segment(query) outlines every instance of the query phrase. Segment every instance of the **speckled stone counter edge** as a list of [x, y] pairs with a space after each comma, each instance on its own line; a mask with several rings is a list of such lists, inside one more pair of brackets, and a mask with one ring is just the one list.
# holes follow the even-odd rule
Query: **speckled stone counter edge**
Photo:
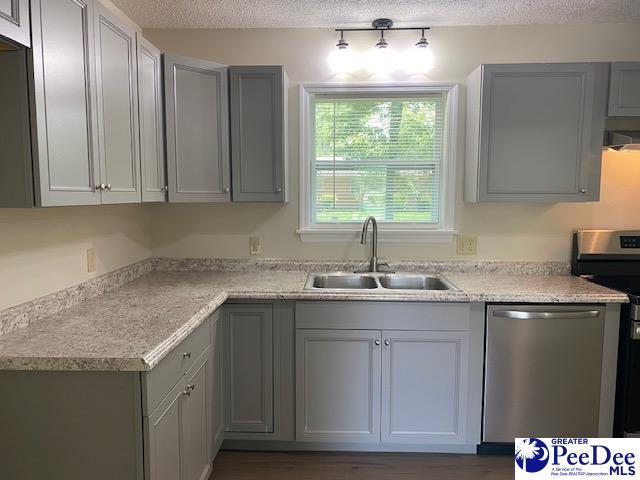
[[[322, 261], [275, 259], [172, 258], [150, 258], [102, 275], [72, 287], [0, 311], [0, 335], [11, 332], [86, 300], [123, 285], [147, 273], [154, 271], [211, 271], [234, 272], [287, 271], [353, 271], [366, 269], [366, 261]], [[523, 262], [467, 261], [390, 261], [389, 267], [392, 271], [443, 273], [496, 273], [518, 275], [565, 275], [570, 273], [570, 265], [563, 262]]]

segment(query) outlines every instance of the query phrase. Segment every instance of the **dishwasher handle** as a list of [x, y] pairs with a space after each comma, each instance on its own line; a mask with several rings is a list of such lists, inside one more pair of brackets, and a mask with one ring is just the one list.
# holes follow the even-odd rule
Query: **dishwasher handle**
[[538, 319], [569, 319], [592, 318], [596, 318], [600, 316], [600, 310], [566, 311], [558, 311], [554, 312], [542, 311], [505, 310], [496, 310], [492, 313], [494, 317], [501, 317], [513, 319], [529, 320]]

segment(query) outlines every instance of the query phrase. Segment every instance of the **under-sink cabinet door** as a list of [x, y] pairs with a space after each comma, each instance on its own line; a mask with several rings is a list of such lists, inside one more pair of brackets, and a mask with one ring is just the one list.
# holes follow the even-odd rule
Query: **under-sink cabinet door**
[[250, 305], [225, 305], [224, 323], [225, 371], [225, 432], [235, 432], [269, 433], [274, 431], [273, 398], [274, 373], [273, 364], [273, 304], [254, 304]]
[[211, 381], [213, 374], [211, 369], [210, 350], [207, 349], [185, 377], [185, 388], [182, 400], [182, 475], [181, 480], [207, 480], [211, 471], [212, 452], [211, 425], [210, 421], [211, 415], [210, 404], [212, 400], [211, 387]]
[[465, 433], [468, 366], [468, 331], [382, 331], [382, 443], [406, 443], [435, 444], [463, 443]]
[[181, 380], [172, 390], [149, 417], [145, 419], [145, 426], [147, 431], [148, 445], [145, 449], [147, 457], [145, 461], [147, 473], [146, 480], [181, 480], [181, 465], [182, 399], [185, 386]]
[[296, 334], [296, 441], [380, 443], [380, 389], [381, 367], [381, 332], [377, 330], [313, 330], [297, 329]]
[[138, 102], [136, 34], [139, 29], [136, 25], [117, 16], [98, 2], [96, 6], [96, 62], [98, 125], [100, 160], [100, 182], [105, 186], [102, 192], [102, 203], [141, 203]]

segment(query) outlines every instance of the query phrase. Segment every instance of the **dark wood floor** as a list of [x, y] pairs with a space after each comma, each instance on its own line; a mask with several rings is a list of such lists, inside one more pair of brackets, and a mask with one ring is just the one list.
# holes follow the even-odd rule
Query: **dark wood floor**
[[217, 455], [210, 480], [422, 480], [430, 479], [439, 480], [461, 480], [484, 479], [499, 480], [514, 479], [514, 462], [511, 456], [487, 456], [465, 455], [423, 454], [333, 453], [314, 453], [246, 452], [222, 451]]

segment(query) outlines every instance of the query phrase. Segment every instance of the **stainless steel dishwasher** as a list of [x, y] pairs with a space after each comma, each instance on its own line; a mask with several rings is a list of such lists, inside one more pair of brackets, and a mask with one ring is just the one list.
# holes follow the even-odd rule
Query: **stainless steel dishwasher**
[[600, 306], [571, 306], [489, 305], [487, 311], [483, 430], [483, 443], [513, 443], [515, 437], [585, 437], [598, 435], [604, 331], [604, 308]]

